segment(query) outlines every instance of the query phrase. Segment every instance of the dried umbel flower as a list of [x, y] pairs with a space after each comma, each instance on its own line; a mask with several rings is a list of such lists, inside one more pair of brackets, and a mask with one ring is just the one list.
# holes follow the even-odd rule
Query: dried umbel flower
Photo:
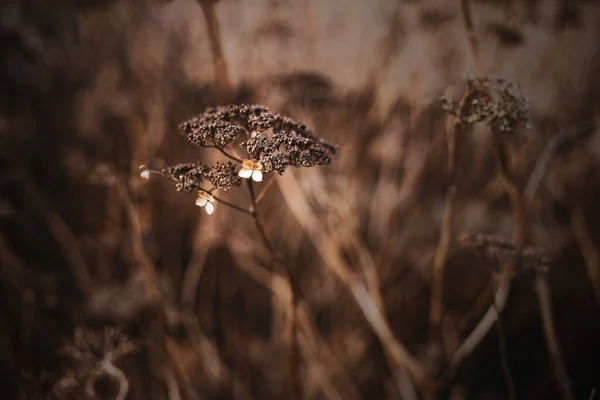
[[234, 142], [237, 137], [241, 135], [249, 139], [240, 145], [248, 154], [252, 158], [262, 165], [262, 173], [268, 173], [274, 171], [282, 175], [287, 166], [306, 167], [329, 164], [336, 150], [335, 146], [315, 136], [311, 132], [307, 131], [306, 126], [289, 118], [269, 112], [267, 108], [261, 106], [234, 105], [226, 107], [210, 108], [202, 114], [181, 124], [179, 128], [189, 141], [201, 147], [214, 147], [222, 149]]
[[282, 130], [277, 130], [273, 128], [274, 133], [270, 136], [263, 134], [259, 134], [251, 138], [247, 141], [241, 144], [248, 154], [259, 161], [262, 165], [265, 173], [274, 171], [282, 175], [288, 166], [299, 167], [312, 167], [318, 165], [325, 165], [331, 163], [335, 150], [334, 146], [314, 136], [306, 131]]
[[251, 127], [251, 123], [255, 118], [259, 118], [262, 113], [266, 112], [265, 107], [241, 105], [241, 106], [232, 105], [224, 107], [209, 108], [201, 114], [179, 125], [180, 131], [187, 137], [190, 142], [202, 147], [212, 147], [223, 148], [234, 141], [238, 135], [246, 134]]
[[469, 77], [467, 81], [467, 91], [463, 99], [464, 104], [458, 104], [452, 101], [448, 93], [444, 93], [440, 99], [444, 110], [460, 119], [462, 123], [471, 124], [479, 122], [486, 122], [497, 131], [504, 132], [514, 132], [518, 123], [529, 127], [530, 119], [530, 109], [528, 101], [518, 86], [504, 79], [496, 78], [477, 78]]
[[241, 186], [241, 180], [235, 172], [235, 165], [231, 162], [223, 163], [217, 162], [215, 165], [209, 166], [200, 162], [195, 163], [184, 163], [164, 168], [161, 172], [162, 175], [172, 179], [176, 182], [176, 189], [179, 191], [191, 192], [195, 190], [205, 190], [199, 185], [205, 180], [209, 182], [216, 188], [229, 192], [233, 186]]
[[[269, 112], [267, 108], [255, 105], [231, 105], [226, 107], [209, 108], [204, 113], [180, 124], [179, 129], [190, 142], [201, 147], [216, 149], [232, 161], [209, 166], [201, 162], [179, 164], [167, 167], [158, 172], [141, 165], [140, 177], [147, 179], [154, 173], [171, 179], [176, 182], [176, 190], [188, 192], [198, 191], [197, 205], [204, 208], [208, 214], [213, 214], [215, 200], [239, 209], [239, 207], [213, 196], [219, 189], [228, 192], [234, 187], [241, 186], [242, 178], [249, 179], [250, 191], [254, 182], [262, 182], [263, 174], [273, 172], [283, 174], [288, 166], [305, 167], [330, 164], [337, 148], [307, 131], [306, 126], [289, 118]], [[235, 141], [248, 154], [247, 158], [240, 159], [232, 148]], [[201, 186], [207, 182], [212, 183], [212, 188]], [[245, 140], [236, 141], [241, 135]], [[241, 209], [249, 213], [253, 211]]]

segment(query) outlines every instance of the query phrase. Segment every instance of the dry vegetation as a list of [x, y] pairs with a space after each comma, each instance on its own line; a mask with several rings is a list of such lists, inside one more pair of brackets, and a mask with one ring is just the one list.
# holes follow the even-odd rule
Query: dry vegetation
[[[98, 0], [86, 2], [9, 0], [0, 6], [0, 393], [2, 399], [417, 399], [592, 399], [600, 386], [600, 217], [595, 206], [600, 199], [600, 97], [600, 4], [594, 1], [540, 0], [470, 1], [368, 1]], [[278, 117], [258, 110], [254, 120], [241, 108], [206, 109], [233, 104], [264, 105]], [[263, 176], [262, 182], [237, 176], [241, 167]]]

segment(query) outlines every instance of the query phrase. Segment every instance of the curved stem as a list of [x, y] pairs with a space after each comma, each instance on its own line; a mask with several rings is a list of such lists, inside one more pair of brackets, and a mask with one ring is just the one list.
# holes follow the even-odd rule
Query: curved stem
[[551, 297], [548, 279], [548, 272], [539, 270], [538, 269], [534, 283], [540, 309], [541, 317], [549, 355], [557, 382], [559, 390], [563, 399], [568, 400], [574, 399], [569, 379], [564, 366], [564, 362], [556, 333], [554, 328], [554, 324], [552, 312]]
[[[507, 387], [508, 395], [509, 400], [516, 400], [516, 395], [514, 383], [510, 369], [509, 364], [507, 348], [506, 341], [506, 337], [500, 315], [500, 312], [496, 304], [495, 299], [492, 299], [494, 308], [498, 316], [496, 324], [497, 331], [498, 335], [499, 353], [501, 367], [503, 371]], [[495, 281], [493, 287], [496, 287]]]

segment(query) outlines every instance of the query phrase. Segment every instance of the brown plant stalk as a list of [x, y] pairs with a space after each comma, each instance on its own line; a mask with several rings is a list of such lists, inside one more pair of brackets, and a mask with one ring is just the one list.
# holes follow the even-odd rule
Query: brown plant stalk
[[230, 102], [232, 94], [232, 90], [228, 70], [228, 66], [223, 54], [219, 20], [216, 15], [215, 6], [216, 1], [212, 0], [197, 0], [202, 9], [204, 17], [206, 21], [208, 34], [213, 61], [213, 65], [215, 77], [215, 81], [218, 89], [217, 93], [218, 97], [218, 102], [222, 104], [226, 104]]
[[466, 92], [459, 105], [458, 115], [454, 119], [452, 127], [447, 137], [448, 155], [448, 170], [450, 182], [447, 190], [445, 207], [440, 236], [434, 259], [434, 264], [432, 273], [431, 296], [429, 315], [429, 320], [430, 330], [436, 330], [440, 328], [441, 320], [443, 312], [443, 282], [445, 266], [451, 238], [452, 234], [456, 193], [456, 153], [457, 139], [462, 122], [461, 121], [472, 93]]
[[[290, 303], [289, 316], [290, 328], [288, 342], [288, 351], [290, 371], [290, 376], [293, 387], [294, 398], [299, 399], [303, 398], [302, 378], [300, 373], [298, 348], [297, 341], [297, 333], [296, 312], [298, 301], [298, 288], [291, 271], [285, 259], [276, 249], [266, 234], [264, 227], [260, 219], [256, 209], [257, 205], [257, 198], [252, 180], [247, 180], [247, 187], [251, 203], [250, 211], [253, 221], [265, 248], [267, 248], [277, 260], [277, 264], [282, 266], [283, 273], [287, 276], [290, 287], [291, 305]], [[262, 194], [271, 186], [269, 185]], [[270, 181], [274, 181], [273, 177]]]
[[557, 382], [559, 391], [563, 399], [568, 400], [574, 400], [570, 382], [565, 368], [561, 350], [556, 332], [554, 328], [554, 320], [552, 311], [551, 294], [547, 270], [537, 269], [534, 284], [541, 315], [543, 328], [549, 355]]

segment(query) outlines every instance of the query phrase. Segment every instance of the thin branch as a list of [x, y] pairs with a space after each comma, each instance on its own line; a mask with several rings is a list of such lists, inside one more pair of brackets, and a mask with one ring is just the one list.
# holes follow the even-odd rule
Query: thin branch
[[564, 366], [564, 363], [554, 326], [552, 311], [551, 297], [548, 279], [548, 271], [538, 270], [534, 282], [541, 314], [545, 337], [550, 359], [562, 398], [566, 400], [574, 400], [569, 379]]
[[439, 241], [435, 252], [431, 286], [431, 297], [429, 315], [430, 330], [433, 331], [439, 329], [441, 322], [443, 310], [443, 280], [446, 261], [452, 234], [452, 228], [454, 217], [455, 200], [457, 191], [456, 184], [456, 151], [457, 141], [462, 119], [464, 115], [469, 99], [472, 93], [470, 91], [465, 93], [459, 104], [458, 114], [454, 119], [452, 128], [447, 138], [448, 150], [448, 171], [450, 178], [450, 182], [447, 191], [445, 208]]
[[291, 290], [290, 324], [291, 322], [290, 336], [288, 341], [289, 345], [289, 355], [291, 380], [293, 385], [295, 398], [299, 400], [303, 398], [302, 382], [299, 369], [299, 359], [297, 345], [296, 306], [297, 306], [298, 290], [293, 277], [292, 271], [288, 268], [284, 257], [278, 253], [275, 247], [269, 239], [259, 218], [256, 210], [257, 202], [252, 179], [247, 181], [247, 187], [251, 202], [252, 215], [255, 226], [264, 245], [280, 262], [283, 267], [284, 272], [288, 278]]
[[215, 5], [216, 1], [212, 0], [197, 0], [202, 9], [207, 26], [208, 34], [213, 61], [213, 65], [219, 100], [222, 104], [226, 104], [230, 102], [232, 95], [232, 91], [228, 71], [228, 66], [223, 54], [220, 31], [219, 22], [215, 10]]
[[499, 351], [500, 361], [508, 391], [508, 398], [511, 400], [516, 400], [516, 393], [514, 383], [510, 369], [509, 364], [507, 347], [506, 342], [506, 337], [501, 319], [500, 312], [495, 303], [493, 299], [493, 305], [496, 310], [498, 317], [496, 325], [498, 336]]
[[240, 212], [247, 214], [251, 216], [253, 215], [253, 212], [249, 210], [235, 204], [226, 201], [222, 199], [215, 196], [212, 197], [216, 200], [216, 201]]

